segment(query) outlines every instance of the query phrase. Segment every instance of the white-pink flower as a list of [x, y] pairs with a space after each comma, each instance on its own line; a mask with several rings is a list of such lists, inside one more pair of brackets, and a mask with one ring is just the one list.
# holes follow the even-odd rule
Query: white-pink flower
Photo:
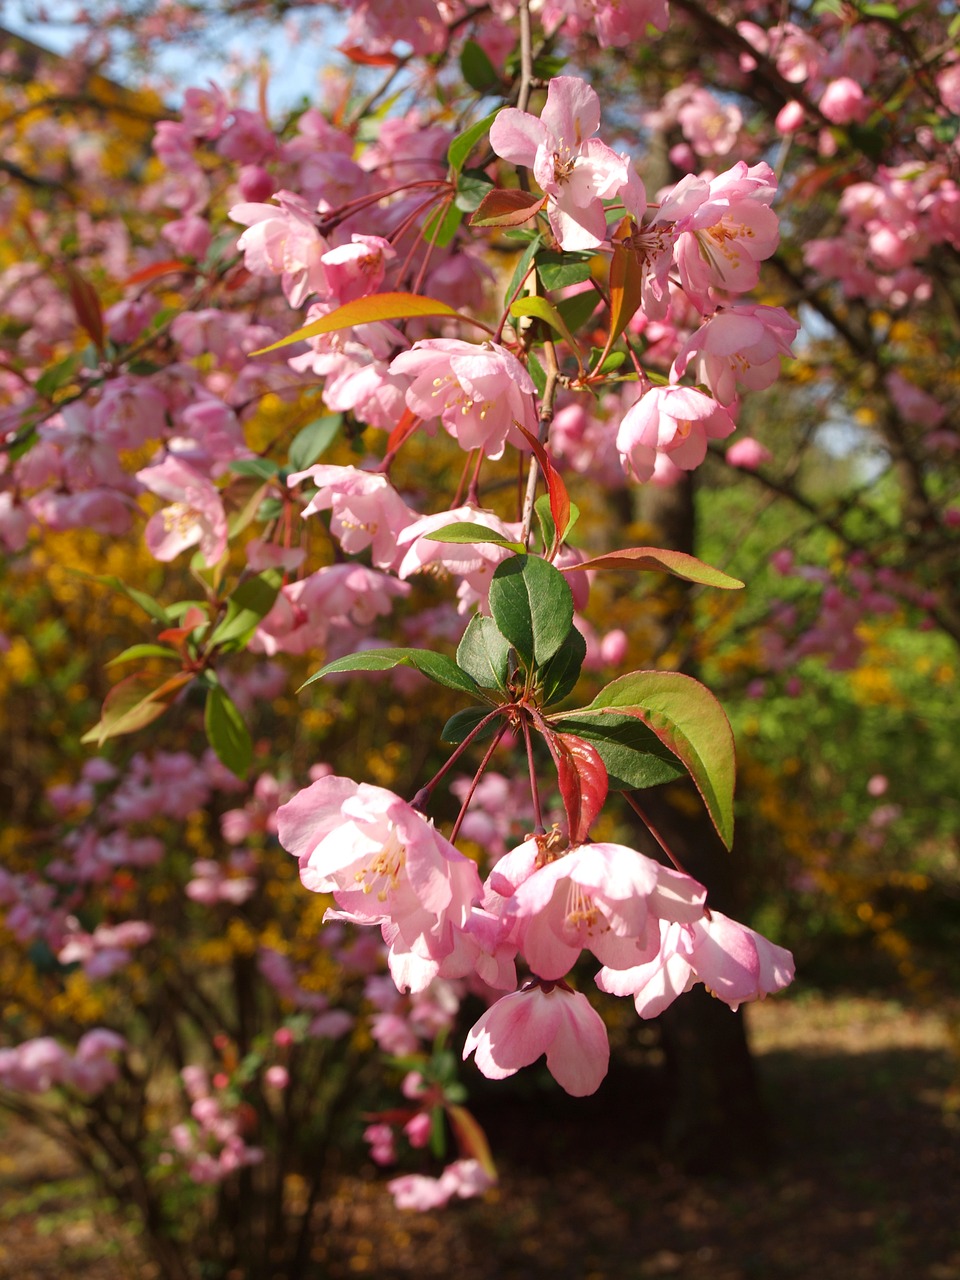
[[390, 374], [407, 376], [413, 380], [406, 391], [406, 402], [409, 408], [426, 420], [439, 416], [445, 427], [464, 450], [481, 449], [488, 458], [500, 458], [507, 439], [518, 448], [527, 448], [526, 442], [514, 426], [516, 422], [536, 434], [535, 388], [532, 378], [517, 358], [499, 344], [488, 342], [478, 345], [456, 339], [441, 338], [418, 341], [410, 351], [400, 353], [390, 364]]
[[642, 483], [652, 478], [659, 455], [668, 455], [670, 462], [684, 470], [694, 470], [705, 459], [708, 439], [723, 439], [734, 431], [735, 425], [726, 409], [705, 394], [687, 387], [654, 387], [629, 409], [622, 420], [617, 435], [617, 446], [625, 471]]
[[154, 514], [147, 523], [145, 537], [149, 549], [157, 560], [171, 561], [185, 549], [198, 543], [204, 562], [209, 566], [217, 564], [226, 552], [228, 536], [227, 520], [219, 493], [210, 481], [192, 467], [169, 454], [161, 463], [138, 471], [135, 476], [145, 488], [171, 501], [171, 505]]
[[389, 944], [409, 949], [415, 956], [435, 965], [453, 952], [473, 907], [483, 896], [476, 865], [458, 851], [414, 809], [388, 790], [328, 775], [297, 794], [277, 811], [279, 843], [299, 859], [301, 880], [312, 891], [333, 894], [340, 910], [335, 916], [357, 923], [382, 925]]
[[715, 995], [735, 1009], [743, 1002], [757, 999], [786, 987], [794, 978], [794, 963], [790, 953], [749, 928], [712, 909], [694, 923], [666, 924], [662, 926], [659, 952], [655, 958], [633, 969], [616, 971], [608, 967], [601, 970], [596, 982], [601, 989], [613, 994], [633, 996], [638, 1013], [645, 1018], [657, 1016], [679, 995], [701, 982]]
[[[605, 965], [619, 969], [632, 967], [655, 955], [660, 945], [656, 917], [692, 921], [701, 915], [706, 891], [697, 881], [666, 868], [629, 847], [611, 843], [591, 843], [572, 848], [562, 856], [531, 871], [504, 904], [504, 911], [520, 921], [519, 947], [531, 969], [542, 978], [556, 981], [569, 971], [586, 948]], [[515, 855], [511, 853], [499, 863], [492, 878], [498, 884], [511, 874]], [[648, 914], [655, 920], [648, 939]], [[514, 853], [526, 857], [524, 846]]]
[[563, 76], [550, 79], [546, 103], [540, 118], [512, 107], [500, 111], [489, 132], [492, 150], [508, 161], [532, 169], [535, 179], [548, 198], [548, 218], [562, 250], [593, 249], [606, 239], [606, 218], [602, 199], [611, 198], [628, 179], [628, 160], [594, 137], [600, 125], [600, 101], [594, 90], [578, 77]]
[[347, 554], [356, 555], [371, 545], [373, 564], [379, 568], [392, 568], [397, 558], [397, 539], [401, 531], [412, 523], [417, 516], [402, 499], [384, 475], [350, 467], [319, 464], [287, 477], [291, 488], [307, 478], [319, 489], [301, 513], [305, 517], [327, 509], [332, 510], [331, 531]]
[[799, 330], [799, 324], [781, 307], [739, 303], [719, 311], [697, 330], [679, 350], [671, 370], [671, 382], [677, 383], [692, 364], [696, 381], [709, 388], [718, 402], [726, 407], [736, 399], [738, 383], [754, 391], [770, 386], [779, 375], [780, 356], [791, 356], [791, 344]]
[[474, 1052], [477, 1068], [489, 1079], [504, 1079], [546, 1054], [546, 1067], [565, 1091], [574, 1096], [585, 1096], [596, 1091], [606, 1074], [609, 1061], [609, 1046], [605, 1025], [585, 996], [563, 985], [533, 980], [518, 991], [503, 997], [491, 1006], [469, 1032], [463, 1050], [464, 1059]]

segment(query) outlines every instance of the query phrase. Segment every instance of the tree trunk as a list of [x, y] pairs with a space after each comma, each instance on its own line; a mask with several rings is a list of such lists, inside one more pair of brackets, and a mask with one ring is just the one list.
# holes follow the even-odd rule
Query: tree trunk
[[[735, 1013], [699, 985], [673, 1003], [660, 1019], [672, 1100], [664, 1128], [669, 1155], [690, 1172], [717, 1172], [759, 1164], [769, 1155], [768, 1129], [754, 1064], [748, 1048], [742, 1012]], [[735, 860], [724, 848], [692, 783], [680, 782], [643, 791], [636, 796], [646, 815], [686, 870], [708, 887], [710, 905], [728, 914], [737, 915]], [[696, 529], [693, 478], [687, 474], [679, 484], [668, 488], [649, 486], [640, 492], [639, 518], [656, 527], [660, 546], [694, 554]], [[678, 628], [689, 625], [691, 600], [687, 584], [672, 582], [668, 589], [675, 592], [675, 605], [664, 613], [659, 652], [675, 646]], [[648, 831], [638, 826], [638, 842], [643, 852], [663, 858]], [[689, 660], [682, 665], [687, 674], [696, 675]]]

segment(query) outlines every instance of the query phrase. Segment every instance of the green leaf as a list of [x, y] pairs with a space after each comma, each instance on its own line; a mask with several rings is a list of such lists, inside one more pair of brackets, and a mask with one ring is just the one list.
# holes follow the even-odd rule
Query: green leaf
[[864, 16], [881, 18], [896, 22], [900, 22], [901, 12], [897, 5], [890, 3], [866, 3], [860, 5], [860, 11]]
[[180, 655], [176, 650], [157, 644], [142, 643], [129, 646], [104, 665], [108, 668], [141, 658], [154, 657], [173, 660], [179, 663], [181, 659]]
[[105, 698], [98, 723], [80, 739], [83, 744], [94, 743], [99, 747], [110, 738], [134, 732], [149, 724], [162, 715], [175, 696], [193, 677], [190, 673], [179, 672], [157, 684], [157, 675], [146, 672], [138, 672], [127, 677], [112, 688]]
[[510, 642], [499, 632], [493, 618], [478, 614], [472, 618], [459, 644], [456, 657], [458, 666], [475, 680], [481, 688], [496, 688], [506, 693]]
[[323, 415], [301, 429], [291, 443], [288, 456], [289, 469], [294, 473], [307, 469], [320, 457], [333, 442], [341, 429], [343, 418], [342, 414]]
[[528, 354], [528, 371], [535, 385], [536, 390], [539, 397], [543, 396], [546, 390], [547, 378], [545, 370], [534, 352], [531, 350]]
[[575, 332], [582, 328], [590, 319], [596, 310], [600, 299], [595, 290], [591, 288], [563, 300], [557, 304], [557, 309], [571, 332]]
[[431, 215], [424, 226], [423, 231], [424, 240], [429, 244], [442, 248], [447, 247], [452, 241], [463, 218], [463, 211], [454, 201], [448, 200], [441, 204]]
[[696, 680], [677, 672], [648, 671], [631, 673], [613, 681], [602, 690], [586, 710], [608, 708], [637, 717], [681, 760], [698, 788], [720, 837], [729, 849], [733, 836], [733, 798], [735, 778], [735, 759], [733, 735], [724, 711], [712, 693]]
[[454, 202], [457, 208], [465, 212], [472, 212], [477, 209], [488, 192], [494, 189], [494, 185], [486, 175], [481, 171], [471, 169], [464, 172], [460, 177], [457, 184], [457, 190]]
[[[450, 143], [447, 154], [447, 159], [454, 176], [458, 176], [470, 154], [479, 141], [487, 134], [500, 109], [498, 109], [467, 128], [455, 137]], [[468, 41], [468, 45], [474, 42]]]
[[[457, 745], [464, 741], [483, 719], [491, 713], [488, 707], [468, 707], [458, 711], [448, 720], [441, 733], [441, 740], [452, 745]], [[491, 736], [496, 728], [496, 719], [491, 719], [490, 723], [475, 739], [480, 742]]]
[[238, 777], [245, 777], [252, 761], [253, 747], [249, 732], [239, 711], [230, 697], [218, 682], [208, 688], [205, 709], [205, 727], [208, 740], [221, 763]]
[[74, 571], [81, 577], [106, 585], [126, 596], [140, 606], [150, 617], [166, 626], [170, 624], [173, 615], [151, 596], [144, 592], [129, 586], [114, 575], [89, 575], [79, 571]]
[[589, 253], [576, 252], [564, 254], [552, 252], [544, 252], [537, 258], [537, 272], [543, 287], [548, 290], [559, 289], [584, 282], [591, 277], [591, 257]]
[[570, 632], [556, 653], [541, 670], [540, 675], [543, 693], [544, 705], [551, 705], [562, 700], [573, 690], [579, 678], [586, 652], [586, 641], [576, 627], [572, 627]]
[[214, 630], [210, 638], [210, 644], [224, 645], [229, 642], [245, 639], [271, 610], [279, 592], [283, 579], [279, 570], [270, 569], [241, 583], [228, 598], [226, 615]]
[[522, 554], [526, 549], [522, 543], [509, 539], [505, 535], [477, 523], [469, 522], [457, 522], [422, 536], [427, 540], [434, 540], [442, 543], [461, 544], [469, 544], [492, 543], [504, 546]]
[[551, 719], [552, 724], [593, 744], [607, 768], [610, 788], [616, 790], [643, 789], [684, 777], [685, 771], [676, 756], [664, 747], [653, 732], [636, 718], [604, 712], [595, 713], [579, 710]]
[[[491, 90], [499, 85], [500, 79], [489, 57], [484, 50], [476, 41], [467, 39], [464, 44], [460, 57], [460, 68], [464, 79], [470, 87], [479, 92], [483, 93]], [[487, 129], [497, 113], [486, 120]]]
[[398, 292], [370, 294], [346, 303], [319, 319], [302, 326], [283, 339], [251, 353], [255, 357], [309, 338], [368, 323], [440, 315], [472, 322], [471, 318], [460, 313], [446, 303], [420, 295]]
[[492, 615], [501, 633], [512, 643], [523, 660], [541, 667], [555, 654], [570, 633], [573, 617], [573, 599], [568, 585], [559, 570], [542, 558], [519, 554], [500, 563], [495, 571], [490, 585], [489, 602]]
[[626, 352], [620, 351], [614, 351], [601, 360], [603, 353], [598, 347], [591, 350], [590, 363], [593, 373], [598, 374], [608, 374], [616, 372], [624, 363], [627, 358]]
[[529, 317], [541, 320], [560, 333], [574, 352], [578, 351], [576, 342], [565, 321], [559, 312], [547, 298], [536, 295], [518, 298], [510, 305], [509, 312], [515, 318]]
[[603, 569], [649, 570], [667, 573], [685, 580], [722, 589], [732, 590], [743, 589], [744, 583], [685, 553], [650, 547], [637, 547], [614, 551], [567, 568], [563, 572]]
[[53, 397], [55, 393], [70, 384], [81, 365], [81, 354], [76, 352], [69, 355], [49, 368], [37, 379], [34, 388], [38, 395], [45, 399]]
[[302, 685], [301, 689], [330, 674], [346, 672], [388, 670], [400, 665], [412, 666], [436, 683], [469, 694], [474, 697], [481, 697], [476, 682], [449, 657], [426, 650], [407, 648], [385, 648], [368, 650], [338, 659], [325, 665]]
[[534, 233], [517, 263], [504, 297], [504, 304], [508, 306], [520, 289], [530, 270], [537, 252], [543, 246], [543, 237], [538, 233]]
[[278, 464], [268, 458], [254, 458], [237, 460], [231, 463], [229, 469], [234, 473], [239, 475], [252, 476], [264, 481], [269, 481], [277, 475], [280, 469]]
[[538, 518], [545, 555], [550, 549], [554, 544], [556, 537], [556, 527], [551, 510], [550, 497], [547, 492], [537, 497], [533, 508]]

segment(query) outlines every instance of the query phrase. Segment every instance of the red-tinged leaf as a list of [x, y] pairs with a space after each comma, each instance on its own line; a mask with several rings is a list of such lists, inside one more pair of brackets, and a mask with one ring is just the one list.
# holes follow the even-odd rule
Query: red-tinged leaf
[[599, 753], [584, 740], [571, 734], [557, 733], [542, 722], [540, 727], [552, 755], [557, 772], [559, 789], [566, 813], [569, 837], [572, 844], [583, 843], [588, 837], [590, 827], [602, 808], [608, 792], [608, 774]]
[[388, 438], [387, 447], [387, 455], [391, 457], [396, 453], [419, 426], [422, 419], [408, 408], [405, 408], [399, 421]]
[[401, 60], [399, 56], [390, 52], [374, 53], [368, 52], [361, 45], [348, 46], [340, 45], [337, 50], [355, 64], [369, 66], [397, 67]]
[[733, 800], [735, 777], [735, 755], [733, 734], [721, 705], [709, 690], [692, 678], [677, 672], [646, 671], [627, 674], [608, 684], [584, 711], [608, 710], [612, 714], [635, 717], [647, 725], [661, 742], [680, 759], [698, 788], [717, 831], [727, 848], [732, 844], [734, 819]]
[[189, 271], [193, 272], [194, 268], [189, 262], [181, 260], [166, 260], [159, 262], [153, 263], [130, 275], [122, 283], [127, 286], [147, 283], [167, 274]]
[[472, 323], [478, 323], [441, 301], [420, 295], [398, 292], [389, 292], [368, 295], [344, 304], [325, 316], [303, 326], [284, 338], [250, 354], [259, 355], [324, 334], [369, 323], [432, 316], [448, 316]]
[[563, 572], [602, 569], [646, 570], [668, 573], [688, 581], [727, 590], [735, 590], [744, 588], [744, 583], [686, 553], [650, 547], [636, 547], [614, 551], [574, 565], [564, 567]]
[[554, 466], [543, 446], [534, 435], [518, 423], [514, 423], [530, 444], [543, 473], [547, 486], [551, 514], [555, 524], [557, 541], [561, 542], [570, 524], [571, 507], [569, 494], [561, 476]]
[[69, 294], [78, 322], [88, 335], [98, 351], [102, 353], [104, 349], [105, 333], [101, 304], [96, 291], [87, 279], [71, 263], [65, 263], [62, 268], [67, 284]]
[[513, 227], [520, 226], [532, 220], [543, 207], [546, 201], [546, 196], [539, 196], [517, 189], [495, 189], [487, 194], [469, 218], [469, 225], [480, 227]]
[[556, 740], [560, 748], [557, 760], [559, 787], [568, 819], [568, 827], [571, 843], [580, 844], [588, 839], [590, 828], [602, 809], [608, 793], [608, 777], [606, 768], [598, 752], [591, 744], [571, 734], [557, 734]]
[[457, 1104], [445, 1103], [445, 1109], [462, 1157], [476, 1159], [484, 1170], [493, 1180], [497, 1180], [497, 1171], [484, 1130], [469, 1111]]
[[96, 743], [99, 747], [110, 738], [134, 732], [146, 726], [162, 715], [178, 692], [193, 678], [190, 673], [179, 672], [156, 686], [156, 675], [141, 671], [126, 678], [111, 689], [104, 701], [99, 722], [80, 739], [82, 743]]
[[610, 350], [640, 306], [642, 299], [641, 288], [642, 270], [637, 254], [624, 242], [616, 238], [619, 233], [626, 233], [631, 221], [625, 218], [614, 234], [609, 280], [611, 315], [611, 328], [606, 350]]

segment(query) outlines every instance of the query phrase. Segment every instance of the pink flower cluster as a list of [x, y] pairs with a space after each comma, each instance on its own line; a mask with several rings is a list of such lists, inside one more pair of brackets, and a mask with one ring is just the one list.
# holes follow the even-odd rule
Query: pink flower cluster
[[424, 991], [435, 979], [474, 976], [497, 990], [517, 987], [516, 961], [522, 958], [534, 976], [513, 993], [497, 1000], [471, 1031], [463, 1053], [474, 1052], [481, 1072], [500, 1079], [546, 1054], [548, 1068], [566, 1091], [579, 1095], [595, 1092], [606, 1072], [609, 1053], [604, 1025], [583, 994], [571, 989], [565, 979], [585, 950], [601, 962], [598, 986], [633, 996], [639, 1013], [649, 1017], [699, 980], [732, 1006], [787, 986], [794, 973], [790, 955], [741, 925], [705, 908], [706, 890], [694, 880], [624, 846], [608, 843], [583, 844], [555, 854], [546, 838], [531, 838], [500, 859], [483, 884], [474, 863], [455, 850], [418, 812], [386, 790], [327, 776], [298, 794], [278, 811], [280, 843], [299, 860], [301, 880], [311, 891], [332, 893], [337, 906], [326, 917], [379, 926], [388, 949], [390, 971], [400, 990]]
[[190, 1111], [191, 1121], [173, 1125], [170, 1135], [174, 1150], [186, 1162], [189, 1176], [197, 1183], [217, 1183], [244, 1167], [260, 1163], [264, 1157], [263, 1149], [246, 1143], [242, 1111], [221, 1092], [215, 1093], [205, 1070], [198, 1066], [189, 1066], [180, 1071], [184, 1086], [191, 1101]]
[[127, 1049], [127, 1041], [115, 1032], [102, 1027], [83, 1034], [73, 1054], [52, 1037], [42, 1037], [25, 1041], [13, 1048], [0, 1049], [0, 1086], [13, 1091], [40, 1094], [56, 1087], [65, 1087], [89, 1095], [97, 1095], [118, 1078], [120, 1069], [115, 1056]]

